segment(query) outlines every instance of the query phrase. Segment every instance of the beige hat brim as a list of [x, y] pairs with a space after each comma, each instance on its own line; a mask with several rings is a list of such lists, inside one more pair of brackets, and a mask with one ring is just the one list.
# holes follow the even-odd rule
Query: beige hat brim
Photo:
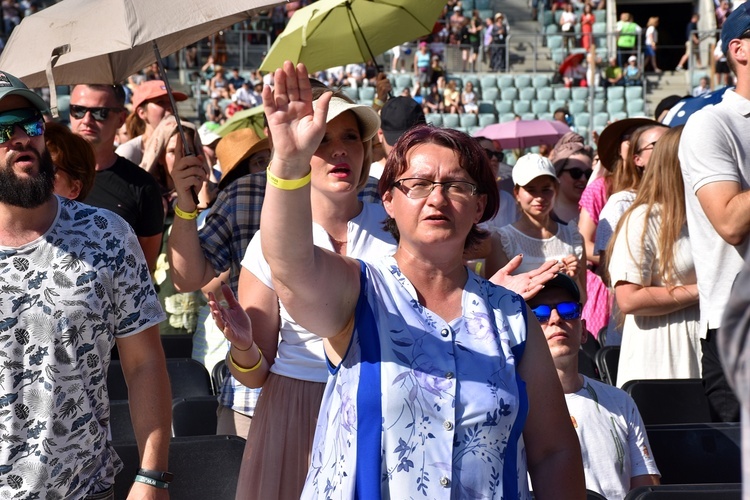
[[373, 138], [380, 127], [380, 118], [373, 108], [360, 104], [353, 104], [339, 97], [333, 96], [330, 101], [327, 115], [326, 122], [329, 123], [345, 111], [352, 111], [356, 116], [360, 126], [363, 141], [367, 141]]

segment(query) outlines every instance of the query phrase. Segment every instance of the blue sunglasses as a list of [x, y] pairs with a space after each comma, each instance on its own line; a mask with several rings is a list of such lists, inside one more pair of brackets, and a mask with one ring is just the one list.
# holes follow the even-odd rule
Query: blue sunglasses
[[12, 137], [16, 126], [21, 127], [24, 132], [30, 137], [36, 137], [44, 134], [44, 119], [41, 113], [37, 110], [33, 108], [21, 108], [0, 113], [0, 143], [4, 143], [10, 140]]
[[542, 325], [543, 324], [549, 321], [552, 310], [556, 310], [561, 319], [568, 320], [572, 320], [580, 318], [582, 310], [582, 305], [576, 302], [569, 301], [567, 302], [561, 302], [555, 305], [542, 305], [532, 308], [532, 311]]

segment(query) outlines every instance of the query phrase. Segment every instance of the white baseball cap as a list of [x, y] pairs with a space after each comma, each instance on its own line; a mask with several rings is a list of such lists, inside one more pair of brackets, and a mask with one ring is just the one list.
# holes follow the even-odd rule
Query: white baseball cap
[[558, 181], [553, 164], [549, 159], [538, 154], [530, 153], [518, 159], [512, 170], [512, 178], [515, 185], [521, 186], [525, 186], [538, 177], [543, 176], [549, 176]]

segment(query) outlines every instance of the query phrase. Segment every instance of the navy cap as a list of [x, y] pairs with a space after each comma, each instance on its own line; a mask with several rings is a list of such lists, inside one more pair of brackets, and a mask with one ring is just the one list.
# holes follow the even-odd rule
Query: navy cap
[[548, 290], [552, 288], [559, 288], [564, 290], [570, 294], [575, 302], [580, 302], [580, 291], [575, 281], [569, 276], [563, 273], [557, 273], [554, 278], [553, 278], [545, 284], [545, 289]]
[[720, 36], [722, 47], [724, 54], [728, 54], [728, 46], [731, 40], [739, 38], [742, 34], [750, 28], [750, 2], [745, 2], [734, 9], [724, 22]]
[[420, 105], [415, 100], [410, 97], [399, 96], [394, 98], [388, 99], [380, 112], [381, 123], [380, 127], [383, 133], [386, 142], [389, 146], [393, 146], [404, 132], [418, 124], [423, 124], [426, 122], [424, 113]]

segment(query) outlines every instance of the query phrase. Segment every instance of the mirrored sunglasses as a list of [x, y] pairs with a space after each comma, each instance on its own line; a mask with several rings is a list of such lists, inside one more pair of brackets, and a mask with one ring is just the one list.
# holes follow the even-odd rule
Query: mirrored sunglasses
[[588, 180], [593, 173], [593, 169], [583, 170], [579, 168], [573, 168], [569, 169], [566, 169], [562, 172], [568, 172], [571, 177], [575, 180], [580, 180], [584, 175]]
[[553, 305], [540, 305], [532, 309], [532, 311], [542, 325], [543, 324], [549, 321], [552, 310], [556, 310], [561, 319], [566, 320], [572, 320], [580, 318], [582, 309], [581, 305], [576, 302], [568, 301], [570, 302], [563, 302]]
[[12, 137], [16, 126], [21, 127], [28, 137], [34, 137], [41, 136], [44, 132], [44, 119], [41, 113], [35, 108], [23, 108], [0, 113], [0, 143], [4, 143], [10, 140]]
[[70, 105], [70, 115], [77, 119], [83, 119], [88, 111], [90, 112], [95, 121], [104, 122], [108, 117], [110, 112], [118, 112], [122, 110], [122, 108], [116, 107], [88, 107], [77, 105]]

